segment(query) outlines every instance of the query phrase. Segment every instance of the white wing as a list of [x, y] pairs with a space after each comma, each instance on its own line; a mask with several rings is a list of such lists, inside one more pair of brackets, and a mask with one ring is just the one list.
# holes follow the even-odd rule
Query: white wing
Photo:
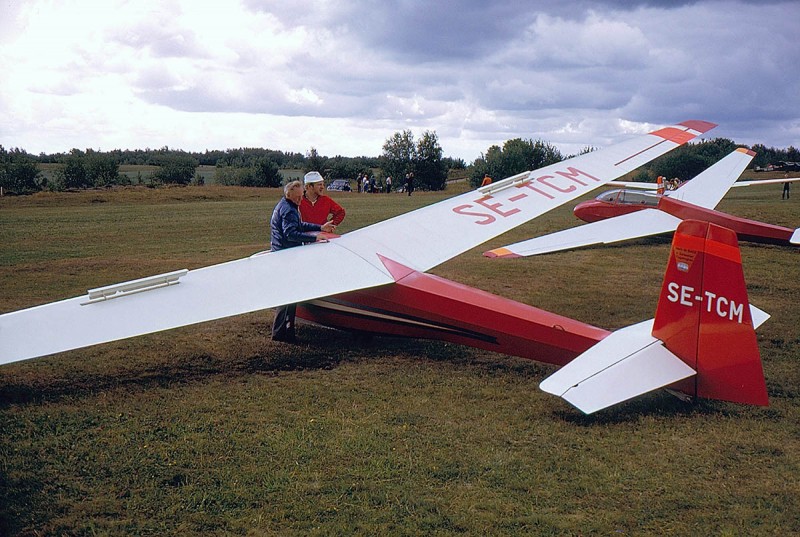
[[800, 181], [800, 177], [792, 177], [794, 178], [770, 179], [762, 180], [740, 181], [735, 182], [732, 186], [735, 187], [744, 187], [765, 185], [772, 184], [782, 184], [788, 182], [795, 182]]
[[[388, 283], [395, 281], [380, 259], [387, 258], [418, 271], [425, 271], [551, 209], [576, 198], [632, 170], [712, 128], [712, 123], [690, 121], [643, 135], [600, 151], [587, 154], [532, 172], [526, 173], [350, 233], [329, 243], [316, 244], [253, 257], [187, 272], [175, 284], [135, 291], [117, 293], [118, 298], [89, 303], [90, 295], [0, 315], [0, 364], [224, 317]], [[319, 271], [319, 267], [347, 267], [347, 270]], [[313, 292], [302, 283], [314, 279]]]
[[[666, 195], [708, 208], [714, 208], [731, 187], [740, 187], [800, 180], [800, 178], [753, 181], [736, 181], [755, 155], [755, 153], [740, 147], [674, 191], [666, 191]], [[608, 185], [619, 186], [631, 189], [639, 189], [656, 191], [657, 187], [656, 183], [638, 182], [610, 181]]]
[[656, 209], [646, 209], [609, 219], [578, 226], [485, 252], [486, 257], [523, 257], [566, 250], [600, 244], [606, 244], [665, 233], [674, 232], [681, 220], [673, 216]]
[[629, 189], [634, 189], [647, 190], [655, 192], [659, 186], [655, 183], [649, 182], [641, 182], [619, 181], [611, 181], [607, 184], [610, 186], [618, 186]]
[[755, 156], [754, 152], [744, 149], [740, 147], [674, 191], [670, 193], [670, 197], [706, 208], [713, 209], [721, 200]]
[[[321, 243], [270, 253], [190, 271], [170, 285], [117, 293], [114, 298], [92, 301], [90, 294], [0, 316], [0, 364], [220, 318], [259, 310], [339, 292], [343, 289], [359, 289], [395, 281], [384, 267], [366, 261], [350, 251], [338, 239], [328, 243]], [[298, 278], [298, 267], [333, 266], [348, 266], [347, 270], [335, 271], [336, 279], [315, 277], [313, 291]]]

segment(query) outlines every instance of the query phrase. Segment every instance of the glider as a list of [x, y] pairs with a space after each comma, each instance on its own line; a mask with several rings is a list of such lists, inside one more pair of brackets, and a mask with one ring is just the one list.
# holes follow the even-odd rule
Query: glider
[[[182, 270], [89, 290], [86, 295], [0, 315], [0, 364], [12, 362], [296, 302], [299, 316], [331, 327], [403, 336], [441, 339], [560, 365], [566, 364], [612, 335], [605, 330], [425, 273], [425, 271], [467, 250], [609, 182], [715, 127], [703, 121], [688, 121], [643, 135], [600, 151], [586, 154], [531, 172], [526, 172], [493, 184], [322, 242], [275, 252], [257, 253], [250, 257], [194, 270]], [[306, 272], [314, 274], [315, 287], [288, 284], [303, 281]], [[348, 270], [319, 272], [319, 266], [346, 266]], [[642, 384], [638, 379], [628, 379], [641, 394]], [[721, 389], [720, 398], [736, 399]], [[704, 397], [709, 394], [695, 390], [691, 393]]]
[[[675, 230], [682, 220], [693, 219], [712, 222], [735, 231], [740, 240], [790, 246], [800, 245], [800, 229], [792, 229], [737, 217], [713, 209], [732, 186], [743, 186], [788, 181], [784, 179], [778, 180], [735, 182], [755, 155], [752, 151], [741, 148], [734, 151], [694, 178], [678, 188], [663, 195], [652, 192], [641, 192], [622, 189], [605, 192], [593, 200], [578, 204], [574, 210], [575, 215], [589, 223], [484, 252], [484, 256], [506, 258], [523, 257], [601, 244], [607, 244], [671, 232]], [[653, 183], [615, 183], [632, 188], [653, 188]]]

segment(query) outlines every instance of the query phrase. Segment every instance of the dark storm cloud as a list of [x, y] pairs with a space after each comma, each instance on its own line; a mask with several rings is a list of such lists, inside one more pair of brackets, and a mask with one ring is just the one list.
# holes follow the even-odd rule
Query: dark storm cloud
[[[506, 117], [506, 123], [512, 127], [557, 109], [565, 116], [580, 116], [587, 110], [610, 112], [634, 121], [669, 121], [694, 115], [724, 120], [744, 116], [778, 118], [785, 115], [786, 102], [798, 87], [775, 67], [782, 55], [799, 57], [798, 40], [787, 41], [784, 35], [793, 35], [781, 20], [764, 29], [742, 25], [735, 12], [759, 12], [753, 3], [625, 1], [551, 3], [518, 1], [426, 3], [408, 1], [319, 3], [301, 1], [291, 4], [254, 0], [245, 4], [254, 13], [271, 16], [289, 29], [301, 24], [308, 34], [309, 44], [291, 54], [279, 68], [261, 62], [266, 49], [234, 50], [240, 58], [247, 58], [240, 71], [222, 74], [241, 79], [242, 90], [231, 94], [208, 80], [197, 80], [188, 87], [141, 87], [144, 99], [180, 110], [257, 113], [282, 115], [416, 120], [421, 122], [442, 116], [445, 103], [463, 101]], [[202, 56], [202, 48], [186, 29], [168, 27], [150, 33], [144, 43], [158, 55], [180, 54]], [[738, 27], [747, 28], [749, 36], [736, 36]], [[259, 79], [251, 73], [266, 73]]]
[[[459, 144], [475, 155], [477, 140], [501, 144], [511, 137], [539, 137], [557, 144], [600, 146], [652, 126], [698, 117], [721, 124], [711, 135], [728, 137], [746, 144], [800, 145], [800, 75], [794, 65], [800, 53], [797, 25], [800, 9], [798, 2], [763, 2], [730, 0], [521, 2], [515, 0], [442, 2], [342, 0], [310, 1], [244, 0], [243, 8], [196, 7], [188, 3], [154, 3], [144, 13], [124, 3], [125, 16], [87, 36], [75, 34], [77, 44], [57, 67], [47, 67], [32, 87], [40, 95], [81, 96], [91, 88], [124, 86], [136, 103], [160, 105], [151, 112], [157, 118], [166, 108], [190, 123], [206, 113], [216, 114], [221, 123], [275, 124], [312, 137], [318, 119], [366, 140], [403, 128], [437, 131], [443, 144]], [[42, 19], [20, 17], [33, 25]]]

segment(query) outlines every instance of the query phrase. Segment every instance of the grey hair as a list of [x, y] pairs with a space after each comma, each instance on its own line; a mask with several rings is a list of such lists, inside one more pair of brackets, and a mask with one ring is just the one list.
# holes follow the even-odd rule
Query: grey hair
[[284, 185], [284, 197], [288, 196], [289, 191], [294, 187], [298, 187], [302, 188], [301, 182], [298, 180], [294, 180]]

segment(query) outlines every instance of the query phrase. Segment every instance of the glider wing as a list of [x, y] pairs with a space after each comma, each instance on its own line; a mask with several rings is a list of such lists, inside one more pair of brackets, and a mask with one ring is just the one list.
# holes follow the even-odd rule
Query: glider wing
[[656, 209], [645, 209], [636, 212], [567, 229], [485, 252], [485, 257], [522, 257], [554, 252], [600, 244], [605, 244], [666, 233], [674, 231], [682, 220]]
[[[252, 257], [196, 270], [173, 273], [93, 290], [85, 296], [0, 315], [0, 364], [186, 325], [394, 282], [397, 276], [385, 268], [384, 258], [422, 272], [602, 185], [683, 144], [715, 126], [704, 121], [687, 121], [531, 172], [528, 172], [347, 234], [331, 241]], [[348, 267], [344, 270], [320, 272], [319, 267]], [[313, 290], [301, 284], [313, 276]]]
[[755, 156], [754, 152], [743, 148], [739, 148], [728, 155], [674, 191], [670, 192], [670, 197], [702, 207], [712, 209], [717, 205], [739, 177]]

